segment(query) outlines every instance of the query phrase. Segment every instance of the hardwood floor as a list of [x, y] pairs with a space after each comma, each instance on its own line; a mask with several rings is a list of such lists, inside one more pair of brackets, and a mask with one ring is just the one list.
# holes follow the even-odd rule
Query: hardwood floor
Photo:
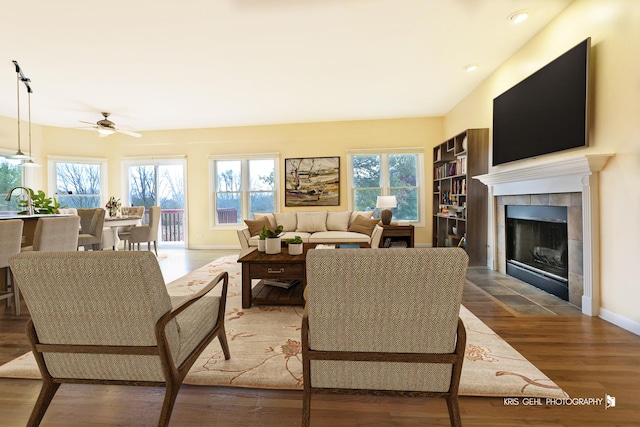
[[[462, 303], [559, 385], [573, 398], [603, 398], [607, 394], [616, 398], [616, 406], [607, 410], [603, 406], [549, 405], [544, 402], [518, 400], [518, 406], [505, 405], [503, 398], [460, 397], [462, 422], [466, 426], [640, 426], [640, 337], [599, 319], [575, 314], [554, 314], [547, 310], [521, 309], [514, 299], [499, 299], [505, 291], [490, 292], [504, 277], [491, 272], [473, 269], [468, 276], [482, 285], [469, 284], [465, 289]], [[300, 426], [302, 395], [299, 391], [262, 390], [219, 387], [182, 386], [171, 421], [171, 426], [249, 426], [272, 427]], [[97, 426], [153, 426], [157, 422], [164, 389], [139, 387], [79, 385], [62, 385], [40, 425], [50, 427]], [[426, 399], [317, 395], [312, 399], [312, 427], [448, 426], [445, 400]], [[31, 380], [0, 379], [0, 425], [9, 427], [25, 425], [40, 388], [40, 382]], [[23, 330], [29, 315], [23, 301], [23, 314], [16, 318], [11, 308], [0, 305], [0, 365], [30, 350]], [[160, 262], [166, 280], [170, 281], [218, 257], [235, 251], [202, 251], [170, 251]], [[525, 314], [532, 311], [545, 314]]]

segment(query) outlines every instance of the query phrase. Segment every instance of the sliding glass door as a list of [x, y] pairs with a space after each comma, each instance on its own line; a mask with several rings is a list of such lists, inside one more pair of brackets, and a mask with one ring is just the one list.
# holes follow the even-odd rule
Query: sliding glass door
[[126, 206], [142, 206], [146, 207], [144, 224], [148, 222], [148, 213], [151, 206], [161, 206], [162, 212], [159, 240], [162, 243], [184, 247], [186, 243], [185, 186], [185, 161], [180, 159], [171, 159], [127, 161], [125, 170], [127, 171], [126, 184], [128, 188]]

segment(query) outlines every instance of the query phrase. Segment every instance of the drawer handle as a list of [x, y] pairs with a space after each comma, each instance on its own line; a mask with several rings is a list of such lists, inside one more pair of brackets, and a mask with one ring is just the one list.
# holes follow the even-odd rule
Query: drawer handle
[[280, 268], [279, 270], [275, 270], [271, 268], [268, 268], [267, 272], [270, 274], [279, 274], [284, 273], [284, 268]]

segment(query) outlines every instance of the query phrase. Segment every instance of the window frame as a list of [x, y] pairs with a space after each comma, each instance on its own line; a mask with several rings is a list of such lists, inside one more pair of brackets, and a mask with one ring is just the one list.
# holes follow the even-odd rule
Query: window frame
[[[0, 157], [6, 160], [13, 160], [19, 162], [17, 166], [20, 170], [20, 181], [19, 185], [22, 186], [28, 187], [27, 183], [30, 181], [29, 177], [32, 172], [27, 168], [21, 166], [24, 161], [16, 159], [11, 159], [11, 156], [15, 154], [15, 151], [8, 150], [4, 149], [0, 149]], [[9, 194], [7, 193], [0, 193], [3, 199]], [[15, 212], [13, 211], [5, 211], [8, 212]], [[18, 210], [14, 211], [18, 213]], [[17, 192], [13, 194], [18, 194]]]
[[[209, 175], [210, 179], [209, 198], [209, 215], [210, 229], [240, 229], [245, 227], [244, 220], [249, 219], [250, 199], [251, 194], [257, 191], [250, 191], [250, 175], [248, 167], [249, 162], [255, 160], [273, 160], [274, 164], [274, 211], [279, 211], [280, 201], [280, 158], [279, 153], [259, 153], [257, 154], [238, 154], [209, 156]], [[240, 193], [242, 216], [238, 223], [218, 223], [216, 214], [217, 210], [216, 204], [217, 184], [217, 162], [222, 161], [241, 161], [241, 189]]]
[[104, 158], [74, 157], [72, 156], [47, 156], [48, 172], [48, 194], [57, 199], [57, 163], [72, 163], [96, 165], [100, 165], [100, 202], [99, 207], [106, 205], [108, 186], [108, 160]]
[[418, 215], [418, 220], [402, 220], [397, 222], [404, 224], [411, 224], [417, 227], [424, 227], [426, 215], [425, 199], [424, 164], [424, 148], [420, 147], [411, 147], [407, 148], [356, 149], [347, 150], [347, 183], [349, 192], [348, 199], [348, 205], [350, 210], [354, 210], [355, 202], [355, 192], [353, 172], [353, 156], [365, 156], [369, 155], [380, 156], [380, 187], [374, 187], [381, 189], [381, 195], [386, 196], [391, 195], [391, 191], [389, 168], [389, 156], [400, 154], [409, 154], [416, 155], [416, 184]]

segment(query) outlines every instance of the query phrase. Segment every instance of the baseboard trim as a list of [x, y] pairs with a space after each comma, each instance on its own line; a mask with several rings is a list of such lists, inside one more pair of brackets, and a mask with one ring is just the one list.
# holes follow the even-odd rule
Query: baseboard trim
[[607, 321], [628, 331], [640, 336], [640, 323], [603, 308], [600, 308], [600, 312], [599, 317], [606, 321]]
[[191, 245], [187, 248], [189, 249], [198, 250], [241, 250], [241, 246], [239, 245]]

